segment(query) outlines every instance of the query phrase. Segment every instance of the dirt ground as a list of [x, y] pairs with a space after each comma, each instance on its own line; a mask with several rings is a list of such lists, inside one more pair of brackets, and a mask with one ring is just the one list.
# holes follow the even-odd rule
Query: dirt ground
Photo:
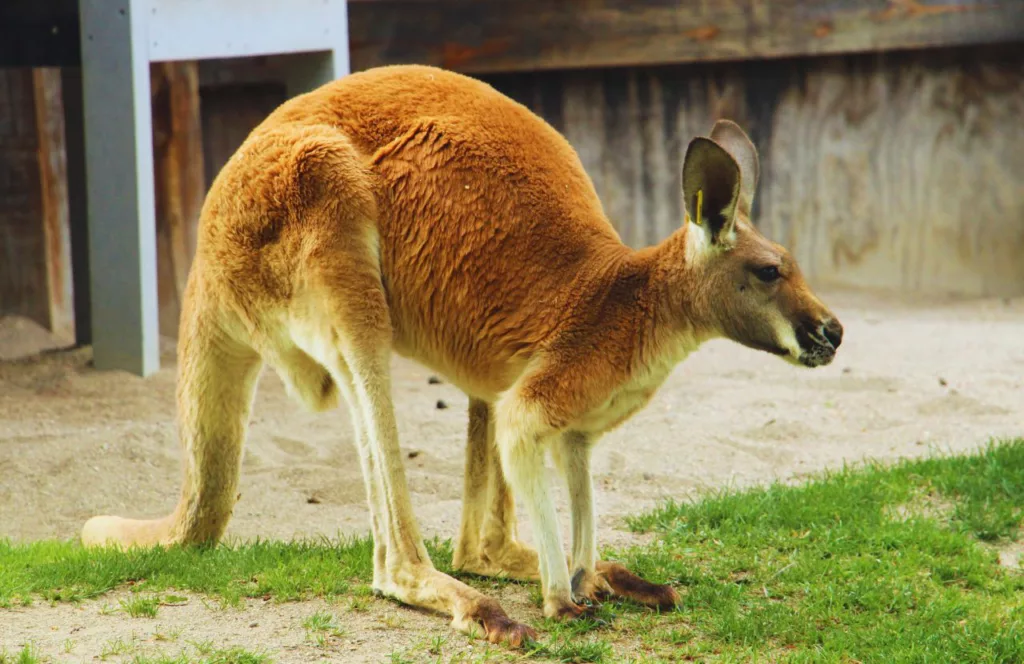
[[[721, 341], [711, 342], [678, 367], [651, 405], [598, 445], [594, 462], [601, 544], [622, 544], [631, 540], [621, 520], [668, 497], [683, 498], [702, 488], [786, 479], [867, 457], [886, 460], [940, 450], [967, 450], [995, 437], [1024, 434], [1024, 300], [928, 301], [853, 293], [833, 293], [825, 297], [847, 328], [845, 341], [833, 366], [815, 370], [795, 368], [773, 357]], [[87, 517], [100, 513], [156, 517], [171, 509], [179, 489], [179, 450], [175, 435], [173, 342], [164, 342], [164, 369], [148, 380], [90, 369], [88, 350], [52, 352], [18, 359], [59, 343], [30, 323], [10, 318], [0, 321], [0, 536], [20, 540], [75, 537]], [[311, 646], [300, 622], [324, 602], [285, 605], [248, 602], [245, 609], [224, 611], [195, 598], [184, 606], [162, 608], [157, 619], [137, 619], [100, 610], [114, 598], [72, 606], [0, 610], [0, 645], [13, 649], [32, 639], [58, 661], [92, 661], [117, 638], [174, 653], [187, 639], [266, 648], [279, 661], [315, 661], [325, 654], [336, 661], [382, 661], [394, 649], [414, 648], [439, 633], [466, 654], [483, 647], [451, 632], [443, 619], [374, 599], [364, 614], [335, 607], [346, 633], [328, 652]], [[289, 401], [278, 378], [268, 371], [261, 379], [244, 459], [241, 497], [228, 533], [229, 538], [283, 538], [368, 531], [359, 465], [344, 410], [318, 415], [303, 412]], [[454, 536], [459, 519], [467, 399], [448, 384], [428, 384], [428, 371], [399, 358], [394, 365], [395, 397], [403, 448], [408, 451], [407, 472], [418, 517], [426, 535]], [[515, 617], [530, 619], [540, 616], [522, 589], [505, 588], [498, 595]], [[177, 630], [182, 637], [165, 642], [156, 635]], [[565, 496], [559, 485], [559, 510], [565, 519]], [[69, 655], [61, 651], [68, 639], [74, 645]]]

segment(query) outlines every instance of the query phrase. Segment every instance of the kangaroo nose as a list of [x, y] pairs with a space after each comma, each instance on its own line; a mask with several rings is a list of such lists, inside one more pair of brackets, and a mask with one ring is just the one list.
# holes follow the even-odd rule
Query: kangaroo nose
[[823, 333], [827, 340], [832, 344], [833, 348], [838, 349], [842, 341], [843, 335], [843, 328], [839, 321], [833, 318], [823, 325]]

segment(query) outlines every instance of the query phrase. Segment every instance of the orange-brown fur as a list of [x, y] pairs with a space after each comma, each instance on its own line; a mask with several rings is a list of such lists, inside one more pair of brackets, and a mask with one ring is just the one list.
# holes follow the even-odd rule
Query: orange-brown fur
[[[155, 522], [96, 516], [82, 529], [85, 543], [188, 543], [218, 540], [234, 506], [242, 442], [258, 369], [264, 361], [278, 371], [294, 396], [312, 409], [332, 408], [342, 395], [350, 407], [366, 483], [374, 541], [374, 588], [404, 602], [448, 612], [459, 629], [482, 628], [489, 639], [519, 643], [533, 631], [509, 618], [494, 601], [432, 568], [414, 519], [398, 446], [388, 372], [390, 352], [405, 354], [444, 374], [470, 396], [464, 511], [454, 562], [463, 571], [541, 579], [546, 616], [579, 616], [579, 601], [616, 593], [653, 606], [672, 606], [678, 597], [672, 588], [647, 583], [616, 564], [596, 560], [589, 451], [599, 437], [644, 406], [675, 364], [707, 339], [722, 336], [814, 367], [832, 360], [842, 329], [810, 291], [785, 250], [762, 237], [748, 221], [758, 169], [755, 149], [737, 126], [723, 122], [689, 147], [682, 175], [688, 215], [676, 233], [657, 246], [635, 251], [621, 243], [575, 153], [565, 139], [529, 110], [474, 79], [428, 67], [402, 65], [352, 75], [286, 102], [257, 127], [217, 177], [206, 199], [181, 322], [178, 402], [186, 469], [181, 500], [173, 514]], [[543, 468], [544, 452], [551, 452], [570, 485], [573, 551], [563, 556]], [[524, 498], [538, 535], [538, 552], [517, 541], [512, 491]], [[704, 215], [693, 220], [696, 189], [702, 190]], [[779, 278], [756, 277], [766, 265], [778, 267]]]

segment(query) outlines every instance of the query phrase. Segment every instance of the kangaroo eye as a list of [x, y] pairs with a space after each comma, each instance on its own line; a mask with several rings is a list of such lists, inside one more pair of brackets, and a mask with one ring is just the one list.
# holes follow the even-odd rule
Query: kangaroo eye
[[770, 283], [775, 281], [781, 277], [780, 272], [776, 266], [764, 266], [766, 267], [755, 268], [753, 271], [756, 277], [763, 282]]

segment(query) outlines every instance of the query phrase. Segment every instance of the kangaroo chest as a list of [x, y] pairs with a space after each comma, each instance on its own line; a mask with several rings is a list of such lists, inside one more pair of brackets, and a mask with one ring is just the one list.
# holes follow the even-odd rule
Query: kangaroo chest
[[671, 372], [675, 363], [666, 363], [635, 376], [613, 390], [603, 402], [586, 413], [570, 426], [573, 430], [599, 435], [617, 427], [646, 406]]

